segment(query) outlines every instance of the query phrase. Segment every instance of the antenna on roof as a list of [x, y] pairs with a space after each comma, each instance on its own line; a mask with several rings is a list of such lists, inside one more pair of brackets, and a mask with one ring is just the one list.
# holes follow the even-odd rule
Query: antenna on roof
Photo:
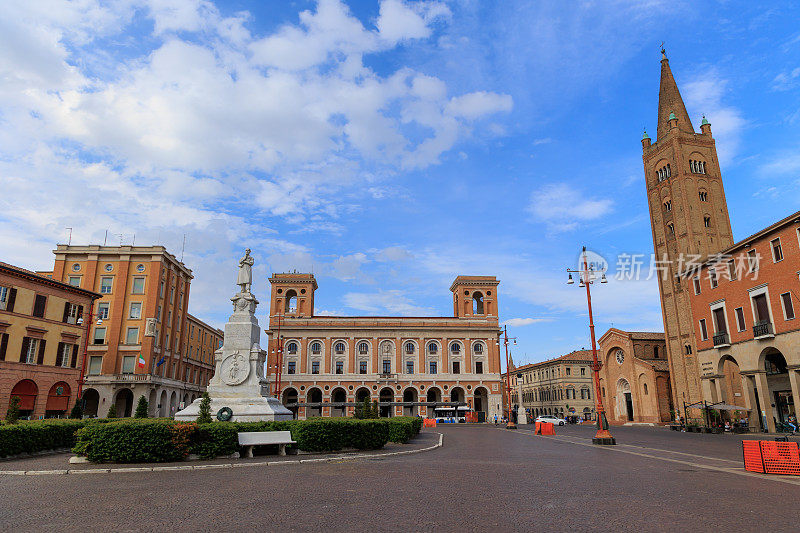
[[105, 232], [104, 241], [103, 246], [106, 246], [108, 233], [108, 229], [106, 229]]

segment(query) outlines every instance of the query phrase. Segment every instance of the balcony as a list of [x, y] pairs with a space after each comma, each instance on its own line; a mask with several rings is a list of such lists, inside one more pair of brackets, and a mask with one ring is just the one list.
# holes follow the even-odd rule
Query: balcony
[[754, 338], [757, 339], [770, 338], [774, 337], [774, 333], [773, 328], [771, 322], [767, 321], [763, 321], [753, 326], [753, 330]]
[[713, 335], [713, 341], [714, 347], [718, 348], [722, 348], [730, 346], [729, 336], [727, 332], [718, 332]]
[[386, 372], [384, 372], [379, 375], [378, 380], [379, 381], [396, 381], [397, 379], [397, 374]]

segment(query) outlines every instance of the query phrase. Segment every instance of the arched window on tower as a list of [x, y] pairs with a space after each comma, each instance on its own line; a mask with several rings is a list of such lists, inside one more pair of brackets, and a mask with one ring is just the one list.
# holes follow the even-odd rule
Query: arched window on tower
[[667, 224], [667, 228], [668, 236], [672, 237], [673, 236], [675, 235], [675, 231], [674, 226], [672, 223], [668, 223], [670, 224]]
[[703, 220], [704, 222], [704, 227], [708, 228], [711, 227], [711, 217], [707, 215], [705, 215]]
[[484, 306], [483, 295], [479, 292], [475, 292], [473, 295], [473, 314], [480, 315], [484, 314]]
[[671, 171], [670, 164], [667, 164], [666, 167], [666, 174], [667, 178], [671, 177]]
[[292, 313], [296, 312], [297, 308], [297, 292], [293, 289], [291, 289], [286, 292], [285, 299], [285, 310], [284, 308], [285, 313]]
[[665, 200], [663, 205], [666, 212], [670, 212], [671, 210], [671, 200], [667, 199], [669, 200]]
[[699, 198], [701, 202], [707, 202], [708, 200], [707, 192], [705, 191], [699, 191]]

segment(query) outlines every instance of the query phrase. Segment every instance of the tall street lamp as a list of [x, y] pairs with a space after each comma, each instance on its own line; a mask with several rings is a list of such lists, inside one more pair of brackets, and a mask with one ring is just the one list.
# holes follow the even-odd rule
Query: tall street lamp
[[506, 358], [507, 378], [506, 388], [507, 392], [507, 404], [508, 408], [507, 413], [507, 429], [516, 429], [516, 425], [513, 421], [511, 415], [511, 387], [510, 376], [509, 355], [508, 348], [509, 340], [513, 341], [514, 345], [516, 345], [517, 338], [513, 337], [509, 338], [507, 334], [507, 326], [504, 326], [503, 331], [505, 351]]
[[[607, 419], [604, 411], [599, 380], [599, 371], [601, 367], [597, 357], [597, 353], [590, 290], [590, 286], [594, 281], [598, 273], [588, 265], [585, 245], [582, 250], [582, 259], [583, 267], [576, 270], [567, 269], [568, 275], [567, 285], [573, 284], [572, 272], [578, 274], [580, 282], [578, 287], [586, 289], [589, 318], [589, 326], [592, 345], [593, 367], [597, 417], [597, 432], [592, 440], [593, 444], [602, 445], [616, 445], [615, 439], [610, 433]], [[600, 283], [608, 283], [604, 272], [600, 272]]]
[[[82, 397], [83, 388], [85, 380], [86, 365], [88, 356], [88, 345], [90, 329], [90, 326], [94, 318], [98, 319], [96, 323], [98, 326], [102, 324], [103, 320], [99, 313], [93, 313], [93, 307], [94, 303], [93, 301], [87, 312], [88, 320], [85, 321], [86, 326], [84, 336], [83, 359], [81, 364], [81, 368], [78, 383], [78, 389], [76, 399], [76, 401], [80, 401]], [[82, 326], [84, 323], [83, 315], [77, 318], [77, 325]]]

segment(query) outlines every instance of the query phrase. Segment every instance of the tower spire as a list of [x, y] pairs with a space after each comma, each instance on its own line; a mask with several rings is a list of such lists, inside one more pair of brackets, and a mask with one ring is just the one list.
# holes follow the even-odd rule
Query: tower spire
[[685, 132], [694, 133], [693, 127], [669, 65], [669, 61], [666, 56], [664, 49], [662, 47], [661, 72], [658, 112], [657, 140], [661, 140], [670, 130], [670, 116], [673, 112], [678, 121], [678, 128]]

